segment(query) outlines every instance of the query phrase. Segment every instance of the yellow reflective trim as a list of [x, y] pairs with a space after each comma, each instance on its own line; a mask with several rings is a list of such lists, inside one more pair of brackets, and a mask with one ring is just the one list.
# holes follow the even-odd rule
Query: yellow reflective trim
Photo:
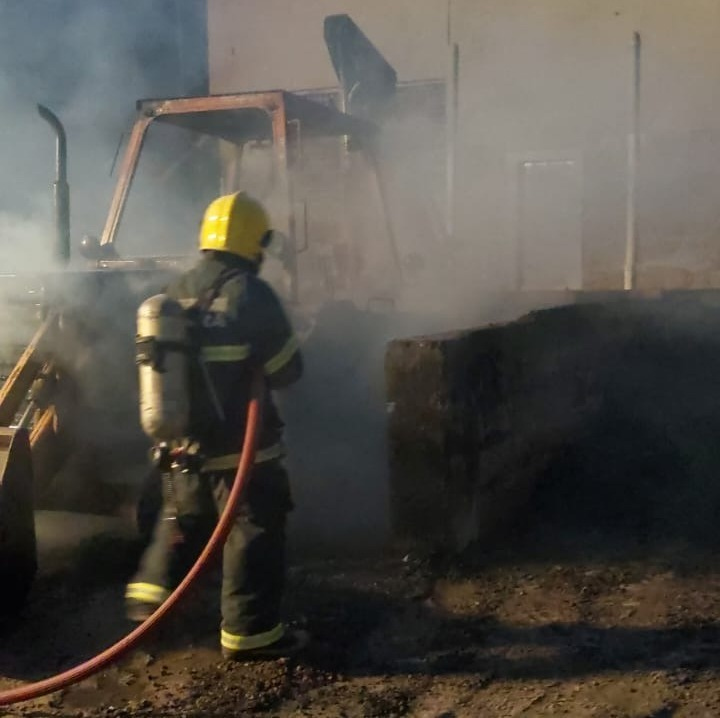
[[255, 463], [257, 464], [284, 457], [286, 452], [285, 446], [281, 441], [273, 446], [257, 451], [255, 457]]
[[[209, 312], [227, 313], [229, 304], [229, 300], [227, 296], [220, 296], [214, 299], [214, 300], [208, 309]], [[191, 297], [187, 298], [182, 298], [177, 300], [183, 309], [189, 309], [195, 306], [198, 302], [198, 297]]]
[[203, 347], [201, 351], [202, 360], [209, 362], [226, 362], [241, 361], [247, 359], [250, 355], [250, 346], [247, 344], [238, 344], [234, 345], [222, 345]]
[[126, 586], [125, 599], [135, 600], [147, 603], [151, 603], [161, 605], [169, 595], [169, 591], [161, 586], [145, 583], [133, 583]]
[[227, 229], [234, 199], [234, 195], [227, 195], [216, 199], [210, 204], [206, 210], [200, 232], [200, 245], [201, 249], [222, 248], [226, 240]]
[[214, 471], [219, 471], [233, 469], [239, 465], [240, 454], [229, 454], [208, 459], [202, 465], [201, 471], [205, 472]]
[[[218, 471], [234, 469], [238, 466], [240, 459], [240, 453], [235, 453], [209, 458], [204, 462], [201, 470], [205, 472], [212, 471]], [[276, 444], [256, 452], [255, 460], [254, 464], [260, 464], [272, 460], [284, 457], [286, 452], [284, 444], [280, 442]]]
[[294, 336], [292, 336], [280, 351], [264, 365], [264, 370], [266, 375], [272, 375], [284, 367], [292, 358], [299, 347], [298, 339]]
[[285, 632], [283, 624], [279, 624], [272, 629], [266, 632], [247, 636], [237, 635], [221, 629], [221, 644], [223, 648], [234, 651], [240, 651], [260, 648], [271, 645], [282, 638]]

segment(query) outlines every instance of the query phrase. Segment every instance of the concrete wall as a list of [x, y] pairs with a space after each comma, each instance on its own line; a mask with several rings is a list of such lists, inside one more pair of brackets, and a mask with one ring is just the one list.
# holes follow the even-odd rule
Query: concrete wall
[[491, 538], [499, 528], [518, 524], [539, 484], [545, 494], [562, 482], [558, 495], [561, 521], [575, 521], [574, 512], [582, 512], [588, 529], [603, 517], [616, 524], [619, 516], [635, 528], [688, 536], [714, 526], [718, 460], [715, 437], [720, 421], [714, 389], [720, 348], [714, 329], [720, 317], [720, 295], [716, 292], [670, 293], [651, 298], [604, 295], [580, 299], [586, 303], [535, 312], [516, 322], [457, 334], [391, 341], [386, 357], [392, 528], [398, 540], [460, 550], [474, 541]]
[[388, 3], [377, 0], [248, 0], [207, 0], [209, 17], [209, 57], [212, 92], [224, 92], [265, 89], [297, 89], [333, 86], [337, 84], [323, 39], [323, 18], [329, 14], [349, 13], [396, 69], [402, 81], [443, 77], [447, 24], [447, 13], [445, 3], [425, 0], [394, 0]]
[[[708, 286], [707, 277], [720, 263], [715, 239], [720, 229], [720, 71], [715, 31], [720, 20], [720, 6], [710, 0], [694, 0], [690, 3], [622, 0], [612, 3], [569, 0], [453, 0], [450, 33], [460, 52], [458, 139], [454, 212], [457, 265], [474, 269], [463, 281], [489, 291], [513, 289], [614, 288], [621, 287], [625, 236], [626, 137], [630, 126], [630, 86], [633, 30], [642, 33], [641, 165], [639, 181], [640, 286]], [[349, 12], [397, 69], [401, 81], [447, 76], [447, 3], [434, 0], [305, 0], [301, 3], [288, 0], [208, 0], [211, 89], [216, 92], [276, 87], [295, 88], [336, 84], [322, 38], [322, 18], [328, 13]], [[445, 194], [433, 188], [435, 213], [442, 210]], [[411, 255], [413, 237], [408, 237], [404, 252]], [[412, 189], [420, 196], [425, 190], [421, 183]], [[405, 135], [414, 133], [413, 125], [406, 124]]]
[[[461, 52], [459, 138], [457, 216], [460, 237], [478, 236], [478, 216], [482, 216], [482, 239], [487, 276], [507, 285], [517, 281], [518, 246], [522, 241], [522, 189], [518, 174], [524, 161], [563, 160], [574, 163], [579, 233], [582, 241], [583, 286], [614, 288], [621, 284], [625, 229], [626, 135], [630, 127], [631, 40], [634, 29], [642, 33], [641, 166], [639, 181], [639, 224], [643, 264], [653, 266], [653, 284], [677, 286], [676, 279], [662, 272], [666, 266], [698, 269], [705, 261], [717, 267], [717, 253], [712, 246], [717, 233], [720, 142], [717, 47], [712, 30], [720, 18], [720, 6], [712, 2], [668, 3], [629, 1], [614, 3], [464, 1], [456, 4], [453, 33]], [[525, 241], [543, 240], [537, 226], [554, 220], [550, 213], [536, 212]], [[548, 262], [562, 263], [568, 249], [547, 244]]]

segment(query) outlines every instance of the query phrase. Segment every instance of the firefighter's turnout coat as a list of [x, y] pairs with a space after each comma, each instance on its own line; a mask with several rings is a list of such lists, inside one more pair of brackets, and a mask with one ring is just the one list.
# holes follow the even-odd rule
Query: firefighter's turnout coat
[[165, 292], [190, 312], [195, 312], [195, 341], [201, 362], [194, 362], [191, 374], [191, 418], [190, 437], [199, 447], [197, 470], [178, 472], [172, 478], [172, 496], [165, 495], [164, 501], [172, 501], [176, 519], [174, 528], [161, 515], [138, 572], [125, 592], [128, 602], [159, 604], [179, 582], [203, 546], [227, 499], [237, 467], [245, 426], [253, 368], [261, 366], [266, 380], [266, 395], [255, 469], [249, 483], [245, 506], [236, 521], [224, 549], [221, 642], [225, 649], [237, 650], [268, 645], [283, 635], [279, 614], [285, 569], [284, 549], [286, 514], [292, 507], [288, 480], [281, 460], [284, 455], [282, 424], [270, 392], [295, 382], [303, 371], [298, 342], [280, 302], [271, 288], [257, 276], [255, 265], [229, 253], [206, 252], [198, 264], [173, 282]]

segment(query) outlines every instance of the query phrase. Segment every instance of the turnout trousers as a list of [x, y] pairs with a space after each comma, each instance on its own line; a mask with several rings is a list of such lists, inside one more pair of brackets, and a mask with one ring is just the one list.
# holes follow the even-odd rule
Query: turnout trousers
[[[274, 459], [255, 465], [242, 504], [223, 549], [221, 603], [221, 643], [224, 648], [235, 651], [266, 646], [281, 638], [284, 630], [279, 618], [284, 588], [286, 567], [285, 547], [287, 515], [292, 506], [288, 475], [280, 459]], [[163, 488], [163, 508], [158, 517], [151, 543], [144, 553], [138, 571], [127, 587], [126, 600], [159, 605], [184, 577], [204, 547], [226, 504], [235, 475], [235, 469], [214, 472], [188, 473], [176, 472]], [[168, 518], [168, 510], [177, 517]]]

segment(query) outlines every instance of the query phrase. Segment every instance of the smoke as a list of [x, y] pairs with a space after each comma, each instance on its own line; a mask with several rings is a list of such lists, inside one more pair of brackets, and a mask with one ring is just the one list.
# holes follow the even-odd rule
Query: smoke
[[[383, 539], [387, 532], [387, 500], [382, 363], [385, 341], [402, 333], [444, 328], [452, 310], [436, 293], [437, 268], [449, 266], [442, 233], [442, 130], [436, 119], [406, 111], [388, 123], [386, 138], [374, 154], [380, 176], [359, 152], [345, 158], [354, 164], [344, 188], [339, 168], [322, 164], [329, 153], [337, 158], [340, 140], [334, 140], [315, 158], [314, 175], [296, 178], [296, 197], [309, 199], [308, 240], [312, 249], [300, 262], [305, 293], [382, 310], [369, 314], [344, 303], [329, 305], [315, 318], [315, 328], [304, 348], [308, 365], [306, 379], [284, 399], [298, 507], [296, 524], [302, 535], [322, 541]], [[85, 232], [100, 233], [114, 180], [109, 173], [121, 133], [127, 130], [136, 97], [182, 95], [191, 88], [181, 74], [165, 3], [123, 3], [123, 12], [89, 0], [66, 0], [41, 9], [38, 3], [25, 15], [18, 4], [3, 5], [2, 27], [9, 33], [0, 51], [3, 60], [0, 93], [4, 131], [0, 139], [0, 151], [13, 172], [0, 174], [0, 254], [5, 272], [41, 271], [49, 267], [52, 234], [50, 196], [53, 162], [53, 136], [35, 113], [35, 102], [44, 102], [59, 114], [68, 132], [74, 242]], [[70, 278], [53, 287], [53, 298], [66, 306], [66, 329], [78, 318], [78, 339], [69, 350], [55, 348], [81, 382], [83, 412], [77, 427], [90, 454], [101, 457], [104, 480], [130, 473], [128, 456], [141, 456], [122, 447], [139, 446], [132, 339], [135, 308], [141, 299], [159, 288], [159, 282], [117, 278], [104, 280]], [[215, 144], [200, 145], [175, 128], [155, 124], [150, 131], [119, 234], [119, 251], [129, 255], [191, 253], [202, 206], [219, 191], [219, 157]], [[266, 187], [273, 176], [266, 147], [244, 153], [242, 181], [273, 204], [275, 194]], [[98, 459], [86, 455], [67, 468], [56, 484], [83, 509], [75, 478]], [[414, 313], [389, 322], [384, 310], [404, 306]], [[383, 193], [391, 211], [386, 218], [381, 208]], [[348, 286], [340, 266], [355, 276]], [[397, 292], [401, 274], [407, 297]], [[397, 245], [393, 250], [388, 226]]]
[[[360, 152], [343, 153], [341, 141], [317, 143], [303, 134], [303, 159], [309, 170], [293, 175], [296, 218], [308, 248], [298, 257], [304, 315], [314, 315], [306, 345], [307, 377], [283, 399], [297, 505], [294, 524], [298, 538], [383, 540], [388, 529], [383, 362], [385, 343], [395, 337], [450, 330], [512, 319], [533, 308], [567, 300], [557, 290], [621, 287], [625, 236], [626, 135], [629, 123], [632, 30], [640, 29], [645, 41], [639, 209], [643, 285], [678, 283], [678, 264], [697, 273], [716, 269], [720, 170], [717, 83], [709, 69], [715, 41], [703, 30], [697, 45], [691, 40], [717, 13], [705, 3], [681, 10], [622, 0], [613, 4], [453, 2], [452, 39], [460, 45], [460, 65], [452, 236], [447, 235], [445, 87], [440, 83], [404, 88], [373, 153], [374, 163]], [[200, 85], [204, 38], [178, 49], [172, 12], [183, 4], [142, 0], [115, 5], [88, 0], [43, 3], [18, 0], [1, 6], [0, 143], [0, 256], [2, 272], [43, 270], [50, 252], [53, 137], [34, 111], [39, 100], [58, 112], [68, 128], [74, 238], [101, 230], [114, 180], [109, 174], [121, 133], [127, 130], [136, 97], [187, 94]], [[203, 205], [218, 192], [222, 152], [213, 143], [201, 145], [174, 127], [152, 127], [122, 225], [119, 249], [129, 255], [191, 253]], [[301, 13], [306, 36], [275, 23], [283, 3], [273, 2], [266, 21], [235, 23], [214, 14], [217, 66], [216, 91], [327, 84], [330, 60], [320, 72], [321, 18], [354, 3], [306, 2]], [[445, 29], [437, 3], [413, 14], [357, 2], [359, 25], [399, 69], [400, 81], [444, 77], [447, 67]], [[116, 400], [127, 408], [135, 392], [130, 342], [135, 303], [151, 286], [104, 288], [95, 313], [105, 330], [98, 349], [105, 372], [87, 377], [87, 392], [98, 405]], [[266, 146], [244, 154], [239, 182], [274, 206], [273, 167]], [[116, 427], [130, 425], [129, 414], [96, 431], [106, 442]], [[63, 294], [82, 309], [87, 299], [71, 282]], [[281, 42], [285, 52], [263, 54], [272, 41]], [[305, 50], [312, 44], [311, 72], [305, 72]], [[115, 377], [110, 397], [102, 395], [109, 376]], [[232, 3], [209, 4], [232, 14]], [[510, 296], [518, 288], [544, 291]], [[233, 77], [231, 60], [244, 65]]]
[[53, 235], [53, 225], [49, 219], [43, 216], [43, 208], [36, 205], [36, 211], [31, 211], [27, 214], [21, 214], [6, 212], [0, 212], [0, 236], [2, 240], [0, 247], [0, 264], [6, 272], [33, 272], [49, 270], [52, 266], [52, 259], [49, 249], [49, 240]]
[[[76, 244], [84, 232], [99, 234], [106, 213], [114, 180], [110, 175], [115, 151], [134, 114], [134, 102], [141, 96], [177, 96], [204, 89], [206, 69], [204, 23], [196, 22], [195, 37], [184, 35], [199, 16], [200, 4], [194, 0], [175, 3], [166, 0], [150, 3], [134, 0], [120, 4], [97, 3], [90, 0], [63, 0], [52, 2], [10, 0], [0, 6], [0, 119], [3, 129], [0, 140], [4, 171], [0, 175], [0, 211], [19, 218], [29, 217], [43, 225], [50, 221], [53, 172], [54, 135], [36, 113], [35, 105], [42, 102], [56, 112], [67, 127], [69, 151], [69, 179], [72, 191], [73, 238]], [[38, 226], [38, 237], [48, 237]], [[0, 240], [4, 245], [10, 243], [3, 234]], [[177, 43], [183, 42], [182, 54]]]
[[[110, 496], [102, 497], [102, 486], [84, 482], [91, 475], [105, 482], [131, 478], [138, 483], [142, 478], [145, 441], [139, 429], [133, 351], [134, 317], [138, 303], [158, 289], [162, 278], [81, 276], [55, 273], [52, 195], [55, 159], [55, 135], [37, 113], [37, 103], [47, 105], [59, 116], [67, 132], [68, 148], [73, 268], [84, 267], [78, 255], [79, 240], [85, 233], [100, 235], [116, 178], [111, 172], [118, 147], [134, 117], [137, 98], [205, 93], [207, 73], [204, 3], [194, 0], [128, 0], [121, 3], [99, 3], [94, 0], [9, 0], [0, 4], [0, 263], [0, 355], [5, 375], [36, 328], [38, 303], [64, 307], [64, 342], [52, 348], [63, 368], [70, 369], [80, 395], [79, 414], [72, 419], [81, 450], [55, 482], [56, 492], [65, 505], [83, 509], [112, 508]], [[163, 207], [177, 224], [153, 222], [159, 207], [138, 207], [129, 231], [136, 241], [126, 248], [144, 255], [168, 251], [168, 237], [177, 244], [179, 223], [188, 219], [180, 210], [192, 191], [177, 181], [174, 189], [179, 195], [173, 207]], [[197, 223], [194, 217], [187, 236], [193, 235]], [[77, 341], [70, 347], [67, 342], [72, 335]]]
[[[511, 320], [535, 308], [574, 301], [565, 289], [621, 289], [625, 254], [627, 135], [631, 128], [632, 31], [640, 30], [643, 40], [638, 193], [639, 287], [717, 287], [720, 155], [715, 49], [707, 29], [716, 24], [718, 9], [702, 3], [689, 8], [648, 2], [588, 3], [475, 2], [459, 0], [452, 4], [452, 40], [460, 46], [452, 237], [445, 234], [445, 126], [443, 88], [409, 88], [399, 113], [385, 121], [378, 157], [400, 268], [395, 265], [376, 184], [359, 158], [350, 159], [358, 175], [343, 199], [363, 261], [356, 286], [336, 288], [336, 299], [354, 299], [360, 307], [396, 304], [393, 317], [363, 314], [345, 304], [321, 314], [306, 346], [309, 369], [302, 386], [285, 402], [298, 507], [295, 520], [299, 540], [318, 532], [329, 541], [350, 536], [378, 539], [387, 527], [387, 478], [384, 436], [382, 356], [388, 339]], [[401, 73], [413, 65], [396, 52], [410, 37], [429, 39], [423, 67], [435, 66], [435, 77], [446, 75], [449, 53], [432, 41], [445, 27], [413, 24], [422, 13], [392, 26], [378, 6], [364, 2], [355, 19], [400, 70], [400, 80], [428, 79]], [[320, 74], [316, 67], [299, 63], [287, 71], [296, 87]], [[320, 38], [307, 33], [292, 42], [297, 57]], [[307, 3], [306, 12], [319, 18], [328, 3]], [[327, 243], [343, 245], [344, 238], [338, 229]], [[277, 61], [265, 73], [275, 78]], [[310, 231], [313, 243], [323, 241]]]

